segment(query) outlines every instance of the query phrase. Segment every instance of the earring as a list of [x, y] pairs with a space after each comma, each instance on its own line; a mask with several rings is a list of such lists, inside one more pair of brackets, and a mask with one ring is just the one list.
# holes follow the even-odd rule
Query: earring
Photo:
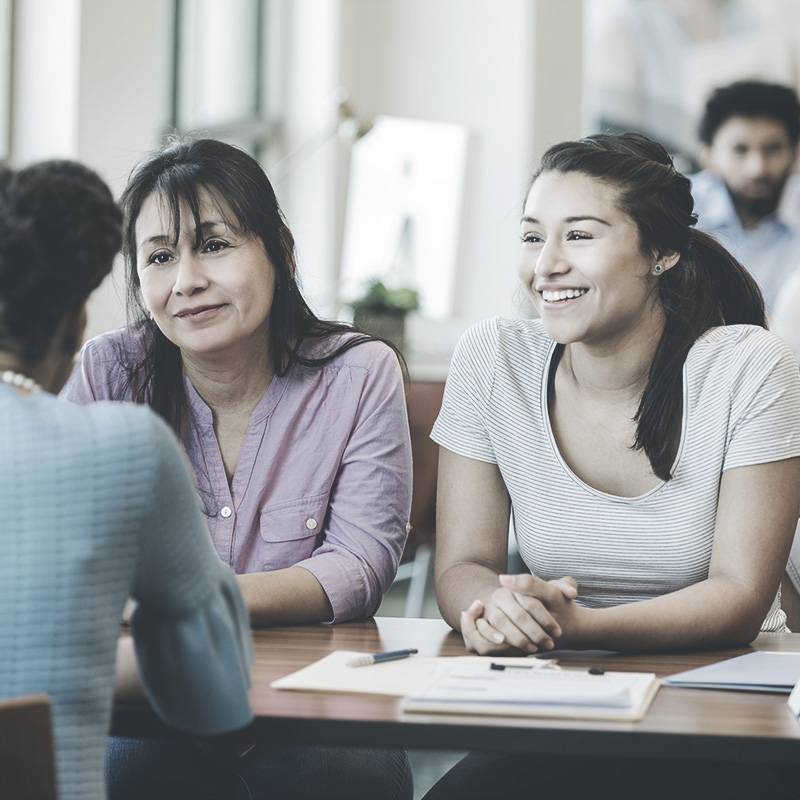
[[653, 274], [658, 275], [659, 275], [663, 272], [663, 268], [661, 264], [656, 264], [653, 269]]

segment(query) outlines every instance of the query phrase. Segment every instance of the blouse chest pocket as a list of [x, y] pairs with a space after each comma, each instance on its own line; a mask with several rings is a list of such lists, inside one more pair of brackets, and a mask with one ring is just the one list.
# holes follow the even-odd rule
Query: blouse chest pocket
[[263, 508], [260, 517], [260, 530], [262, 542], [261, 570], [274, 570], [289, 567], [310, 556], [322, 540], [325, 517], [327, 512], [328, 498], [327, 494], [321, 494], [293, 501], [271, 504]]

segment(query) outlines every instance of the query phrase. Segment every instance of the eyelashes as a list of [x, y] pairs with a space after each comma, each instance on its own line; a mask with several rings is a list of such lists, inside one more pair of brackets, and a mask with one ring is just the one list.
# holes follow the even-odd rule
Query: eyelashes
[[[575, 241], [590, 240], [594, 238], [591, 234], [583, 231], [569, 231], [565, 237], [566, 241]], [[543, 243], [544, 239], [536, 234], [532, 233], [528, 233], [520, 235], [520, 242], [527, 244], [534, 244]]]
[[[218, 253], [233, 246], [223, 239], [215, 237], [202, 243], [200, 250], [201, 253]], [[159, 249], [148, 256], [145, 263], [147, 265], [164, 265], [170, 263], [175, 257], [172, 251], [163, 249]]]

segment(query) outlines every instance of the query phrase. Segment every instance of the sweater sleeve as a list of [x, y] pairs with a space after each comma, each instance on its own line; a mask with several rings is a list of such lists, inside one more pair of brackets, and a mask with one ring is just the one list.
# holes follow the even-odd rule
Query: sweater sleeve
[[132, 594], [137, 603], [130, 622], [142, 680], [154, 710], [170, 725], [197, 734], [221, 733], [241, 728], [252, 719], [247, 693], [250, 685], [249, 672], [253, 657], [252, 644], [245, 605], [231, 570], [220, 562], [213, 550], [183, 453], [169, 428], [149, 410], [141, 409], [150, 429], [139, 439], [142, 446], [152, 448], [154, 459], [151, 499], [146, 516]]

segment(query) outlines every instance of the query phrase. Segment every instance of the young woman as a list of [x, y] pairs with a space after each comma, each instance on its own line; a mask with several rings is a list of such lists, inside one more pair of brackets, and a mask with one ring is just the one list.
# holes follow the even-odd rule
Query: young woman
[[[800, 374], [786, 345], [765, 330], [763, 300], [748, 273], [712, 238], [695, 230], [689, 181], [675, 171], [664, 148], [640, 135], [597, 135], [551, 147], [530, 187], [521, 223], [520, 277], [541, 316], [537, 321], [491, 319], [470, 329], [457, 347], [433, 438], [441, 445], [435, 582], [443, 618], [462, 632], [467, 648], [486, 655], [514, 648], [530, 654], [555, 647], [642, 650], [724, 647], [748, 643], [761, 629], [784, 630], [778, 591], [800, 506]], [[464, 762], [432, 796], [478, 797], [497, 775], [492, 764], [475, 757]], [[512, 510], [518, 546], [531, 574], [506, 575], [508, 524]], [[553, 763], [562, 792], [574, 788]], [[520, 761], [517, 778], [531, 770]]]
[[[0, 501], [4, 510], [0, 536], [0, 697], [45, 692], [52, 699], [58, 792], [63, 800], [105, 799], [103, 767], [110, 717], [120, 619], [127, 597], [136, 599], [131, 628], [144, 684], [155, 710], [168, 722], [193, 734], [221, 733], [245, 726], [251, 717], [247, 694], [252, 651], [245, 607], [234, 579], [213, 553], [181, 448], [165, 424], [147, 409], [105, 404], [82, 408], [58, 402], [55, 396], [68, 375], [85, 326], [85, 301], [110, 270], [121, 240], [121, 215], [106, 185], [89, 169], [72, 162], [47, 162], [20, 170], [0, 169]], [[136, 676], [128, 639], [120, 649], [121, 676]]]
[[[135, 171], [121, 199], [125, 220], [122, 251], [126, 257], [130, 327], [89, 341], [63, 395], [72, 401], [123, 400], [151, 405], [178, 433], [191, 463], [213, 542], [220, 559], [235, 570], [253, 625], [344, 621], [374, 614], [394, 577], [407, 535], [411, 490], [411, 456], [402, 377], [397, 358], [389, 347], [344, 325], [318, 320], [303, 299], [296, 282], [293, 238], [283, 218], [271, 185], [260, 165], [240, 149], [212, 139], [177, 143], [151, 157]], [[409, 773], [402, 753], [367, 753], [342, 749], [334, 758], [305, 750], [280, 755], [280, 764], [298, 764], [283, 771], [295, 782], [307, 775], [311, 797], [324, 782], [331, 797], [357, 790], [363, 774], [365, 787], [376, 780], [391, 798]], [[136, 784], [118, 758], [114, 785]], [[324, 762], [327, 772], [313, 773], [305, 760]], [[301, 797], [294, 782], [284, 793]], [[272, 792], [283, 786], [272, 772]], [[263, 758], [271, 764], [277, 759], [272, 750]]]

